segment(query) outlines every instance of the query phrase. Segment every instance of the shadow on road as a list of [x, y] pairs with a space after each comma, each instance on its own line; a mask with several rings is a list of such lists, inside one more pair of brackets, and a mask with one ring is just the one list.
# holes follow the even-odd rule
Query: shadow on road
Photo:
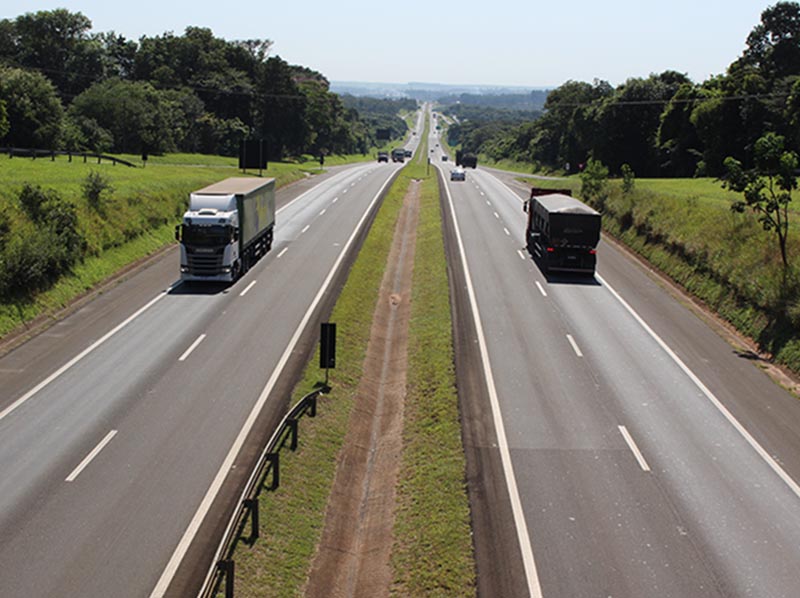
[[222, 293], [228, 293], [231, 289], [230, 283], [216, 282], [182, 282], [169, 291], [169, 295], [214, 295]]

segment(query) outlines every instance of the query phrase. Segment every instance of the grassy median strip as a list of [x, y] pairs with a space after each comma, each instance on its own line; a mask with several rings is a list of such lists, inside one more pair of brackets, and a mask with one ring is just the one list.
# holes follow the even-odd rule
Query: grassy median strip
[[[253, 546], [240, 542], [233, 557], [236, 563], [236, 596], [300, 596], [324, 523], [324, 516], [335, 472], [339, 452], [343, 444], [354, 396], [359, 384], [375, 306], [404, 192], [400, 184], [396, 183], [385, 199], [333, 311], [330, 321], [337, 323], [337, 368], [330, 372], [331, 394], [321, 398], [316, 418], [305, 418], [301, 423], [299, 450], [294, 453], [284, 450], [281, 455], [281, 487], [275, 492], [262, 492], [259, 499], [262, 516], [261, 537]], [[322, 379], [316, 356], [307, 367], [302, 380], [297, 386], [295, 400], [313, 389]]]
[[393, 559], [395, 582], [392, 594], [398, 596], [450, 597], [475, 595], [475, 573], [472, 546], [469, 508], [466, 491], [465, 464], [456, 391], [451, 317], [438, 188], [435, 169], [426, 177], [426, 167], [413, 165], [408, 174], [422, 181], [412, 299], [412, 311], [409, 334], [409, 369], [407, 375], [408, 392], [405, 407], [403, 460], [399, 480]]
[[[474, 572], [464, 462], [456, 400], [448, 287], [435, 170], [426, 175], [427, 148], [422, 147], [414, 163], [404, 169], [387, 195], [330, 318], [338, 326], [337, 369], [331, 371], [332, 393], [322, 399], [316, 417], [301, 422], [300, 447], [294, 454], [284, 450], [281, 457], [281, 487], [275, 492], [263, 491], [259, 499], [262, 516], [261, 538], [253, 545], [240, 541], [233, 557], [236, 563], [236, 596], [301, 596], [325, 521], [325, 512], [355, 395], [360, 380], [375, 307], [397, 219], [411, 179], [423, 179], [421, 218], [417, 243], [409, 351], [408, 394], [406, 406], [403, 462], [400, 482], [392, 563], [395, 573], [392, 594], [402, 596], [474, 596]], [[311, 390], [321, 377], [315, 356], [297, 387], [296, 399]]]

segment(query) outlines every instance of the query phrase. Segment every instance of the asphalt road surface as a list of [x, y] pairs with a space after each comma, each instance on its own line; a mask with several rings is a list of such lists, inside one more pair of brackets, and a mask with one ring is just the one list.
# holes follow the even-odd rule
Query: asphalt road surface
[[[290, 381], [280, 375], [293, 359], [299, 369], [306, 354], [298, 344], [304, 335], [314, 341], [317, 322], [369, 222], [383, 190], [401, 165], [368, 163], [337, 169], [324, 177], [279, 191], [274, 248], [233, 286], [179, 284], [177, 251], [171, 252], [0, 360], [0, 596], [47, 596], [118, 597], [182, 595], [199, 582], [196, 559], [185, 557], [202, 538], [200, 553], [209, 559], [236, 490], [236, 480], [247, 476], [245, 456], [257, 453], [246, 441], [254, 424], [276, 421], [285, 410]], [[264, 440], [271, 430], [256, 430]]]
[[800, 401], [789, 395], [663, 288], [638, 263], [606, 241], [600, 244], [596, 277], [544, 276], [525, 249], [522, 201], [530, 187], [516, 183], [513, 175], [468, 168], [466, 182], [450, 182], [449, 167], [437, 151], [430, 154], [445, 176], [450, 255], [467, 264], [450, 264], [455, 273], [460, 337], [459, 388], [473, 395], [461, 398], [464, 416], [481, 595], [559, 597], [724, 596], [795, 597], [800, 593]]

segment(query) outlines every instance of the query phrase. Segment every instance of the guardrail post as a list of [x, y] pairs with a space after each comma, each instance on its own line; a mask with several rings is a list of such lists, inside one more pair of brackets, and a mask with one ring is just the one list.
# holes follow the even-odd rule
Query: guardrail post
[[317, 394], [312, 394], [314, 395], [309, 396], [308, 400], [309, 406], [309, 417], [316, 417], [317, 401]]
[[250, 541], [253, 542], [259, 538], [259, 501], [257, 497], [255, 498], [245, 499], [244, 502], [245, 507], [250, 511], [251, 521], [251, 528]]
[[230, 559], [218, 561], [217, 566], [222, 573], [225, 580], [225, 598], [234, 598], [234, 561]]
[[290, 450], [296, 451], [298, 444], [298, 419], [294, 418], [287, 419], [287, 425], [290, 430]]
[[273, 453], [269, 453], [265, 456], [271, 463], [272, 479], [272, 483], [269, 490], [276, 490], [279, 486], [280, 481], [279, 458], [279, 453], [275, 452]]

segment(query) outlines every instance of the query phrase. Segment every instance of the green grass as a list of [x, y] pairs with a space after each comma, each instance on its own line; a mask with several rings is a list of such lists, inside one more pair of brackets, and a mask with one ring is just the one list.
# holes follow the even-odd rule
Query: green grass
[[426, 177], [421, 156], [408, 170], [407, 174], [422, 181], [409, 337], [407, 388], [404, 417], [404, 449], [398, 485], [395, 533], [392, 561], [395, 578], [391, 594], [397, 596], [474, 596], [476, 592], [469, 509], [465, 480], [465, 461], [462, 443], [455, 378], [449, 294], [436, 170]]
[[[424, 151], [403, 170], [387, 196], [330, 318], [339, 329], [337, 368], [331, 372], [332, 393], [321, 400], [316, 418], [301, 421], [300, 446], [296, 453], [284, 451], [281, 456], [282, 486], [275, 492], [264, 491], [259, 498], [263, 524], [261, 537], [253, 546], [240, 542], [236, 548], [236, 596], [301, 596], [324, 523], [323, 516], [333, 482], [337, 458], [344, 441], [354, 397], [361, 378], [373, 314], [397, 219], [407, 187], [413, 178], [423, 180], [423, 202], [417, 242], [409, 351], [408, 396], [405, 418], [404, 453], [398, 498], [399, 502], [392, 561], [395, 570], [394, 593], [402, 595], [472, 596], [475, 591], [468, 504], [464, 484], [465, 469], [456, 400], [447, 283], [435, 171], [427, 177]], [[320, 382], [316, 355], [307, 367], [295, 393], [296, 400]], [[430, 512], [437, 513], [437, 525], [430, 525]], [[420, 526], [428, 532], [420, 535]]]

